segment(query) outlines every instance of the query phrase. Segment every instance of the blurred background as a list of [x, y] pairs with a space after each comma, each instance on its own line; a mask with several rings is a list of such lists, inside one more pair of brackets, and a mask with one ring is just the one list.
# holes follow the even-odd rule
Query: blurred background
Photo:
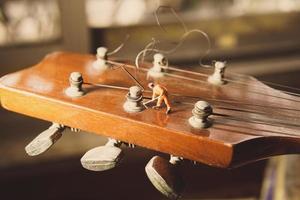
[[[189, 29], [199, 28], [210, 36], [212, 47], [210, 54], [203, 58], [203, 62], [211, 64], [212, 60], [227, 60], [229, 71], [252, 75], [260, 79], [299, 88], [300, 62], [300, 0], [295, 0], [97, 0], [0, 0], [0, 76], [38, 63], [47, 54], [54, 51], [68, 51], [94, 54], [98, 46], [105, 46], [112, 51], [123, 42], [127, 34], [131, 35], [123, 49], [113, 56], [132, 60], [150, 42], [153, 37], [167, 43], [160, 48], [168, 48], [170, 44], [177, 42], [183, 33], [183, 29], [177, 18], [167, 9], [160, 9], [159, 18], [165, 32], [157, 25], [154, 14], [159, 5], [171, 6], [176, 10]], [[49, 123], [1, 110], [0, 115], [0, 196], [4, 199], [152, 199], [164, 199], [148, 181], [144, 172], [144, 167], [148, 161], [156, 152], [138, 148], [134, 149], [125, 149], [126, 159], [122, 166], [107, 172], [97, 173], [84, 170], [80, 165], [80, 158], [90, 148], [103, 144], [107, 139], [91, 134], [82, 134], [66, 133], [60, 141], [48, 152], [36, 158], [32, 158], [25, 155], [24, 147], [39, 133], [48, 127]], [[275, 199], [264, 190], [268, 181], [269, 174], [279, 166], [282, 160], [292, 158], [284, 156], [271, 161], [261, 161], [235, 170], [224, 170], [212, 168], [202, 165], [194, 166], [188, 165], [182, 167], [187, 182], [187, 189], [183, 199]], [[182, 47], [169, 56], [170, 64], [192, 68], [198, 66], [199, 60], [207, 49], [207, 43], [204, 37], [189, 37]]]

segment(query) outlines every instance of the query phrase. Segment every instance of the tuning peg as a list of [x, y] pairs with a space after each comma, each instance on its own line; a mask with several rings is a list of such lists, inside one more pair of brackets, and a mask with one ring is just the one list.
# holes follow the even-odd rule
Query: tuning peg
[[215, 65], [215, 69], [213, 74], [212, 75], [208, 77], [208, 82], [215, 85], [222, 85], [226, 83], [224, 80], [225, 71], [226, 67], [226, 62], [222, 62], [218, 61], [213, 65]]
[[48, 128], [48, 129], [44, 131], [36, 137], [33, 141], [28, 144], [25, 148], [26, 153], [31, 156], [35, 156], [40, 154], [44, 152], [50, 148], [62, 135], [62, 133], [65, 128], [64, 126], [56, 123], [52, 123], [54, 124]]
[[96, 147], [92, 149], [85, 153], [83, 157], [81, 159], [81, 163], [83, 167], [89, 170], [94, 171], [103, 171], [111, 169], [115, 167], [119, 164], [123, 157], [124, 156], [121, 148], [119, 148], [121, 145], [123, 143], [114, 139], [109, 139], [107, 143], [103, 146]]
[[108, 54], [107, 56], [108, 50], [106, 47], [99, 47], [98, 49], [97, 47], [97, 51], [96, 58], [97, 58], [93, 63], [92, 65], [94, 69], [102, 71], [106, 70], [108, 67], [107, 60]]
[[71, 127], [70, 129], [71, 131], [76, 133], [80, 132], [80, 129], [74, 128]]
[[133, 86], [129, 88], [129, 91], [126, 96], [126, 100], [124, 104], [123, 105], [124, 110], [129, 113], [133, 113], [142, 111], [144, 108], [144, 106], [142, 102], [143, 100], [142, 88], [138, 86]]
[[182, 159], [178, 157], [172, 155], [169, 161], [159, 156], [154, 156], [148, 163], [145, 168], [146, 173], [149, 179], [156, 189], [166, 196], [170, 199], [178, 199], [181, 195], [182, 192], [184, 188], [184, 182], [182, 177], [179, 171], [178, 166]]
[[73, 72], [70, 74], [69, 81], [70, 86], [65, 90], [65, 94], [70, 97], [74, 98], [76, 97], [80, 97], [84, 95], [84, 92], [82, 88], [83, 80], [82, 74], [79, 72]]
[[211, 121], [207, 118], [213, 113], [213, 110], [211, 106], [208, 102], [204, 101], [197, 101], [195, 105], [193, 110], [192, 111], [193, 116], [189, 118], [189, 123], [193, 128], [198, 129], [207, 128], [211, 125]]
[[153, 59], [153, 64], [152, 68], [150, 68], [147, 74], [147, 77], [151, 77], [155, 79], [157, 78], [161, 78], [165, 75], [164, 70], [165, 69], [168, 67], [168, 63], [167, 59], [163, 54], [157, 53], [155, 53]]
[[128, 147], [131, 148], [135, 148], [135, 144], [129, 143], [128, 142]]

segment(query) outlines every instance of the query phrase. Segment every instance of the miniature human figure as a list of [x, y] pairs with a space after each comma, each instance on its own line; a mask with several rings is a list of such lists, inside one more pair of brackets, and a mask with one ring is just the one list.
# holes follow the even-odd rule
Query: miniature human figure
[[164, 102], [167, 108], [166, 114], [169, 114], [171, 111], [171, 107], [170, 103], [168, 99], [168, 93], [166, 88], [158, 84], [155, 85], [154, 83], [149, 83], [148, 86], [153, 91], [152, 100], [155, 101], [153, 100], [157, 99], [157, 104], [152, 108], [160, 108], [163, 102]]

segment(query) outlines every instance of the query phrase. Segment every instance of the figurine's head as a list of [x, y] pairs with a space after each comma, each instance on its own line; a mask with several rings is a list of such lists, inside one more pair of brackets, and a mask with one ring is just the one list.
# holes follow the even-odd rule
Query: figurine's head
[[148, 84], [148, 87], [151, 89], [153, 89], [155, 85], [154, 86], [154, 82], [153, 84], [152, 82]]

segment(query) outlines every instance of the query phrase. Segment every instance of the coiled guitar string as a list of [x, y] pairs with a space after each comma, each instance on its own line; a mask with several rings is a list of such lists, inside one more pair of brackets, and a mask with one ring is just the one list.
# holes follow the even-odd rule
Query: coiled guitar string
[[[165, 72], [166, 75], [172, 77], [185, 80], [192, 81], [205, 84], [206, 85], [208, 85], [207, 81], [199, 80], [200, 79], [191, 78], [189, 77], [176, 74], [173, 74]], [[296, 102], [300, 102], [300, 100], [293, 99], [285, 97], [275, 95], [267, 94], [266, 95], [265, 91], [260, 91], [248, 90], [249, 92], [265, 96], [267, 96], [282, 99]], [[148, 71], [148, 69], [139, 67], [137, 63], [137, 68], [140, 70], [144, 71]], [[120, 65], [122, 64], [111, 61], [107, 61], [112, 64], [116, 64]], [[241, 88], [234, 86], [233, 86], [232, 87], [239, 89]], [[142, 54], [144, 50], [139, 53], [140, 56]], [[181, 69], [180, 70], [181, 72]]]
[[[161, 6], [159, 7], [158, 7], [155, 13], [155, 18], [158, 25], [164, 32], [167, 32], [163, 25], [160, 22], [159, 17], [159, 13], [160, 9], [164, 8], [165, 9], [169, 9], [172, 13], [177, 19], [180, 23], [184, 32], [184, 33], [177, 44], [173, 49], [166, 51], [155, 49], [154, 48], [150, 49], [146, 47], [142, 52], [143, 56], [143, 61], [147, 51], [155, 52], [159, 53], [170, 54], [176, 51], [184, 42], [189, 35], [193, 33], [199, 33], [203, 36], [204, 36], [207, 41], [208, 45], [208, 47], [204, 55], [200, 59], [200, 66], [209, 67], [213, 67], [209, 65], [203, 65], [202, 63], [202, 59], [209, 54], [209, 53], [211, 49], [211, 41], [208, 35], [203, 31], [198, 29], [188, 30], [186, 25], [182, 19], [178, 14], [172, 7], [166, 6]], [[209, 77], [210, 76], [204, 73], [196, 72], [172, 67], [168, 67], [168, 69], [179, 72], [192, 74], [201, 76], [205, 77]], [[261, 81], [261, 82], [266, 84], [271, 85], [282, 88], [284, 88], [296, 91], [300, 91], [300, 88], [297, 88], [280, 84], [267, 81]], [[227, 78], [223, 79], [228, 82], [239, 84], [247, 86], [251, 85], [251, 84], [243, 82], [243, 81], [234, 80]], [[288, 94], [296, 96], [300, 96], [300, 94], [295, 92], [291, 92], [277, 89], [277, 90], [285, 93]], [[138, 59], [140, 55], [138, 54], [137, 58], [135, 63], [136, 63], [137, 68], [139, 68]], [[148, 44], [150, 45], [156, 42], [156, 43], [160, 42], [155, 40]], [[263, 87], [256, 86], [253, 88], [259, 88], [264, 89]]]

